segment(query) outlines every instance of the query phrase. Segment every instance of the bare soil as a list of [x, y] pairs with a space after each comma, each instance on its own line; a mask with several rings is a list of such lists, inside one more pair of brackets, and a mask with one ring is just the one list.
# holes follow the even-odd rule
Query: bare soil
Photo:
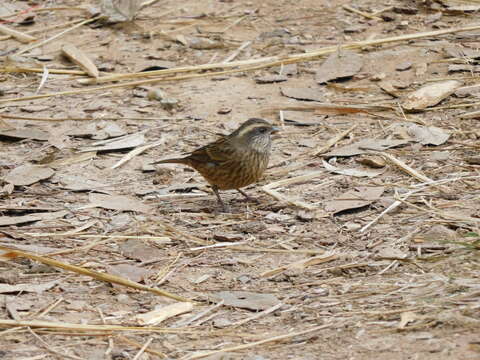
[[[212, 63], [231, 62], [305, 53], [329, 46], [467, 26], [478, 23], [478, 1], [324, 1], [314, 0], [218, 1], [159, 1], [138, 11], [133, 21], [108, 25], [88, 24], [20, 55], [15, 54], [27, 46], [17, 40], [0, 38], [0, 247], [16, 249], [99, 272], [112, 274], [195, 301], [192, 310], [169, 318], [153, 327], [139, 323], [137, 316], [176, 302], [152, 292], [102, 281], [20, 256], [0, 258], [0, 359], [296, 359], [439, 359], [472, 360], [480, 358], [480, 199], [479, 116], [479, 89], [464, 87], [479, 84], [480, 30], [456, 32], [353, 49], [364, 64], [354, 74], [319, 85], [315, 78], [328, 55], [286, 66], [210, 75], [223, 67], [193, 72], [204, 76], [142, 85], [100, 89], [109, 83], [83, 85], [76, 81], [86, 75], [58, 74], [54, 70], [83, 70], [60, 55], [63, 44], [74, 44], [92, 60], [102, 75], [136, 73], [152, 67], [171, 68]], [[260, 202], [247, 202], [235, 191], [221, 193], [232, 212], [220, 213], [215, 198], [202, 177], [190, 169], [175, 165], [149, 166], [151, 162], [190, 151], [228, 133], [250, 117], [262, 117], [283, 128], [275, 139], [270, 166], [263, 181], [244, 190]], [[49, 26], [90, 18], [90, 14], [78, 7], [99, 6], [95, 1], [4, 1], [0, 5], [1, 24], [26, 34], [31, 30], [40, 42], [74, 25], [47, 30]], [[406, 141], [385, 151], [418, 172], [414, 174], [389, 161], [375, 168], [361, 155], [330, 157], [322, 154], [364, 140]], [[424, 109], [407, 113], [402, 104], [416, 89], [452, 78], [463, 88]], [[436, 144], [414, 140], [408, 130], [414, 123], [424, 129], [434, 126], [449, 138]], [[12, 179], [12, 171], [27, 163], [51, 169], [51, 174], [25, 185], [26, 174]], [[130, 134], [141, 143], [104, 151], [88, 149], [100, 141]], [[314, 173], [310, 178], [275, 188], [281, 195], [272, 197], [268, 186], [278, 181]], [[246, 304], [219, 303], [221, 292], [238, 292]], [[326, 170], [324, 161], [343, 170], [378, 171], [375, 177]], [[122, 327], [108, 330], [63, 328], [59, 325], [117, 325]], [[83, 89], [93, 91], [25, 100], [19, 98]], [[120, 165], [116, 164], [131, 150], [149, 144], [155, 144]], [[427, 181], [417, 175], [446, 183], [415, 187]], [[381, 196], [368, 200], [368, 189], [380, 189]], [[334, 210], [351, 200], [362, 202], [359, 206], [347, 205], [343, 211]], [[453, 72], [449, 65], [462, 65], [467, 70]], [[400, 198], [401, 204], [375, 219]], [[152, 95], [155, 89], [163, 91], [163, 101]], [[261, 304], [253, 294], [269, 295]], [[339, 111], [343, 105], [364, 110]], [[347, 11], [345, 4], [368, 15]], [[9, 136], [13, 130], [21, 130], [23, 135]], [[296, 89], [302, 96], [285, 96]], [[339, 49], [340, 58], [351, 53]], [[386, 161], [376, 152], [376, 161]]]

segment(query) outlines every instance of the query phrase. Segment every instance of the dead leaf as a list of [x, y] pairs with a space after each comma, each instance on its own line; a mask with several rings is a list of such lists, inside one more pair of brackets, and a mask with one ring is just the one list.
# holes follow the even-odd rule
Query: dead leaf
[[2, 137], [14, 139], [30, 139], [42, 141], [47, 141], [50, 135], [49, 133], [38, 129], [32, 128], [24, 128], [20, 129], [0, 130], [0, 138]]
[[149, 213], [153, 210], [151, 207], [136, 199], [131, 197], [119, 195], [108, 195], [92, 193], [89, 196], [89, 200], [92, 206], [99, 207], [112, 210], [123, 211], [132, 211], [144, 213]]
[[373, 177], [377, 176], [381, 174], [385, 171], [385, 169], [377, 170], [365, 169], [345, 168], [341, 168], [334, 166], [330, 164], [324, 160], [322, 160], [323, 166], [324, 164], [325, 169], [331, 172], [344, 175], [358, 177]]
[[61, 282], [58, 280], [53, 281], [41, 284], [18, 284], [14, 285], [4, 284], [0, 284], [0, 293], [8, 293], [29, 292], [33, 292], [39, 294], [54, 287]]
[[265, 310], [281, 302], [279, 299], [273, 295], [269, 294], [265, 294], [242, 291], [220, 291], [212, 295], [219, 300], [223, 300], [225, 306], [230, 306], [248, 309], [250, 310], [257, 311]]
[[137, 13], [141, 8], [142, 0], [101, 0], [101, 13], [107, 18], [106, 23], [115, 23], [128, 21], [132, 21]]
[[432, 126], [428, 127], [422, 126], [415, 124], [411, 124], [407, 130], [408, 134], [412, 137], [413, 140], [419, 142], [424, 145], [440, 145], [444, 143], [449, 139], [450, 135], [442, 129]]
[[158, 258], [164, 255], [162, 251], [155, 247], [150, 245], [144, 241], [137, 239], [129, 239], [120, 245], [120, 251], [124, 256], [132, 259], [139, 260], [143, 262]]
[[287, 96], [285, 97], [293, 98], [297, 100], [312, 101], [324, 101], [324, 96], [320, 93], [319, 89], [313, 89], [305, 87], [304, 88], [294, 87], [282, 87], [281, 90], [282, 95]]
[[102, 121], [79, 126], [76, 126], [67, 130], [66, 133], [67, 135], [72, 136], [90, 138], [99, 140], [103, 140], [113, 138], [117, 138], [126, 135], [126, 130], [119, 125], [115, 122], [111, 121]]
[[386, 162], [384, 158], [380, 156], [374, 155], [365, 155], [361, 157], [354, 160], [361, 164], [374, 168], [382, 168], [386, 166]]
[[449, 80], [441, 82], [437, 82], [433, 84], [424, 86], [410, 94], [405, 98], [402, 104], [403, 108], [407, 110], [422, 110], [428, 107], [433, 106], [437, 104], [455, 92], [458, 88], [462, 86], [462, 82], [455, 80]]
[[45, 213], [39, 213], [21, 216], [0, 216], [0, 226], [4, 226], [18, 224], [25, 223], [42, 220], [51, 220], [59, 218], [62, 218], [68, 214], [69, 212], [65, 210], [60, 211]]
[[36, 165], [27, 164], [18, 167], [14, 169], [9, 173], [5, 176], [4, 180], [7, 182], [16, 186], [23, 186], [30, 185], [39, 181], [49, 178], [54, 174], [54, 170], [48, 167]]
[[384, 191], [384, 187], [357, 187], [346, 192], [339, 196], [338, 198], [325, 202], [325, 211], [330, 212], [335, 214], [342, 211], [359, 208], [367, 206], [380, 198]]
[[337, 148], [330, 152], [323, 155], [325, 157], [342, 157], [358, 155], [367, 153], [372, 150], [375, 151], [383, 151], [387, 149], [400, 146], [406, 144], [408, 144], [408, 140], [377, 139], [376, 139], [365, 139], [356, 143], [341, 147]]
[[137, 322], [141, 325], [148, 325], [153, 326], [157, 325], [167, 319], [178, 315], [184, 313], [191, 311], [193, 308], [193, 304], [189, 302], [178, 302], [173, 304], [167, 305], [157, 310], [155, 310], [145, 313], [137, 315], [136, 318]]
[[62, 53], [67, 57], [73, 62], [81, 67], [85, 72], [91, 76], [96, 78], [99, 76], [99, 72], [97, 68], [91, 60], [87, 56], [84, 52], [79, 49], [73, 44], [69, 43], [62, 46]]
[[338, 258], [338, 255], [330, 253], [320, 256], [306, 258], [289, 264], [284, 266], [279, 267], [265, 272], [260, 275], [263, 278], [270, 277], [281, 273], [287, 270], [294, 270], [297, 272], [302, 272], [306, 268], [310, 266], [317, 265], [323, 263], [332, 261]]
[[137, 133], [135, 134], [127, 135], [119, 138], [107, 140], [95, 143], [94, 146], [90, 147], [80, 150], [80, 152], [101, 151], [112, 151], [126, 149], [131, 148], [145, 144], [145, 137], [144, 133]]
[[363, 57], [354, 52], [345, 50], [340, 50], [330, 55], [324, 62], [317, 71], [316, 78], [317, 83], [322, 84], [329, 81], [353, 76], [360, 70], [363, 64]]
[[282, 111], [283, 115], [284, 122], [293, 122], [293, 125], [302, 126], [307, 126], [320, 125], [325, 117], [323, 116], [317, 116], [310, 113], [299, 111]]
[[135, 282], [144, 282], [145, 278], [149, 275], [150, 271], [148, 269], [136, 266], [129, 264], [116, 264], [118, 265], [107, 266], [106, 270], [108, 273], [128, 279]]
[[56, 180], [62, 184], [62, 188], [68, 189], [74, 191], [83, 191], [92, 190], [105, 187], [107, 185], [98, 181], [86, 178], [80, 175], [60, 174], [53, 179], [52, 180], [53, 183]]

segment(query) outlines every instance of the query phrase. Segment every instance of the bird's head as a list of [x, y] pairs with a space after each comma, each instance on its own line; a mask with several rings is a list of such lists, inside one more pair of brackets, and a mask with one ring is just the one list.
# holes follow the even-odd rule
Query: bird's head
[[248, 148], [260, 152], [269, 151], [271, 146], [271, 135], [279, 131], [279, 129], [265, 120], [256, 118], [251, 118], [245, 122], [229, 136]]

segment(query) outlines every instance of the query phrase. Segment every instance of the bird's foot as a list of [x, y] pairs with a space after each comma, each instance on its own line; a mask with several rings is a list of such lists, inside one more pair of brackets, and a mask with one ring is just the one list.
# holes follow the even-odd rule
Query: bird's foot
[[237, 189], [238, 192], [244, 196], [247, 201], [252, 202], [258, 204], [261, 202], [257, 199], [250, 196], [246, 193], [240, 189]]

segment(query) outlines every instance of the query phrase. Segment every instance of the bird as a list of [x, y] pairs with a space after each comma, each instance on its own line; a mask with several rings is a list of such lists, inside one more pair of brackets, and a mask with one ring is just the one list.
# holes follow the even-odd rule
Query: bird
[[263, 119], [255, 118], [250, 118], [239, 126], [235, 131], [189, 153], [185, 157], [165, 159], [157, 161], [151, 164], [177, 163], [188, 166], [200, 173], [211, 186], [220, 206], [225, 213], [228, 209], [220, 195], [219, 190], [236, 190], [248, 200], [254, 200], [240, 188], [247, 186], [260, 180], [268, 165], [272, 142], [271, 135], [278, 132], [279, 128]]

